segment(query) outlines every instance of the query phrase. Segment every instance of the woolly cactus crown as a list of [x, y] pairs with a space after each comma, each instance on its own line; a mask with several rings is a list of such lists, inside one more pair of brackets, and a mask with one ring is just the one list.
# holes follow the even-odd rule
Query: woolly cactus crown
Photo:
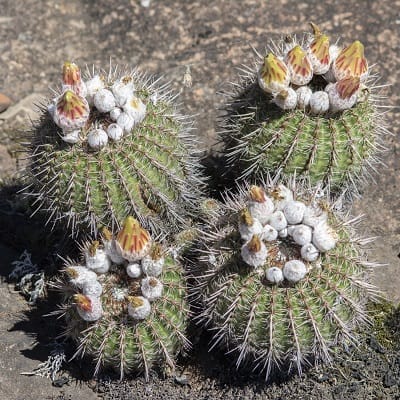
[[364, 306], [366, 299], [376, 297], [376, 289], [367, 282], [366, 271], [370, 264], [363, 258], [360, 246], [370, 241], [355, 238], [351, 226], [356, 220], [347, 221], [320, 190], [312, 190], [303, 183], [293, 181], [286, 186], [269, 182], [260, 186], [242, 187], [238, 195], [228, 196], [226, 202], [220, 206], [219, 216], [205, 226], [199, 241], [200, 249], [198, 259], [193, 265], [193, 274], [196, 282], [191, 288], [193, 304], [201, 307], [198, 321], [212, 331], [212, 348], [219, 345], [228, 353], [236, 355], [236, 366], [248, 365], [268, 378], [273, 370], [284, 368], [290, 371], [294, 366], [301, 375], [303, 366], [321, 362], [329, 362], [331, 350], [342, 344], [357, 342], [357, 326], [368, 321]]
[[257, 53], [263, 62], [257, 60], [255, 68], [247, 67], [240, 70], [239, 82], [234, 84], [231, 91], [227, 91], [227, 114], [221, 136], [225, 145], [223, 150], [230, 169], [236, 172], [239, 179], [261, 177], [266, 173], [283, 176], [294, 174], [308, 176], [313, 185], [320, 182], [331, 187], [333, 191], [344, 192], [351, 184], [351, 190], [356, 192], [358, 183], [374, 169], [378, 154], [383, 148], [381, 142], [383, 134], [387, 134], [380, 105], [381, 98], [377, 91], [377, 76], [371, 74], [364, 52], [364, 46], [357, 40], [345, 47], [332, 43], [328, 36], [322, 33], [316, 25], [312, 24], [313, 34], [305, 34], [300, 40], [294, 36], [287, 37], [278, 43], [271, 43], [264, 57]]
[[191, 346], [185, 335], [189, 314], [186, 304], [186, 287], [182, 268], [174, 257], [172, 248], [168, 249], [153, 241], [148, 232], [132, 217], [127, 217], [122, 230], [115, 236], [107, 230], [103, 231], [102, 243], [96, 242], [82, 244], [82, 260], [77, 263], [69, 261], [64, 271], [64, 276], [57, 281], [55, 287], [63, 294], [63, 303], [56, 313], [64, 315], [66, 327], [64, 335], [72, 338], [79, 344], [75, 356], [89, 355], [96, 362], [95, 375], [104, 366], [120, 371], [121, 377], [128, 372], [144, 373], [147, 380], [150, 369], [155, 366], [174, 369], [176, 354]]
[[69, 225], [73, 234], [84, 231], [96, 234], [99, 226], [106, 226], [111, 228], [131, 213], [145, 226], [154, 232], [166, 234], [177, 231], [187, 224], [196, 211], [203, 184], [195, 141], [191, 135], [192, 123], [190, 119], [178, 113], [169, 86], [136, 70], [128, 71], [115, 67], [108, 72], [92, 70], [83, 81], [78, 67], [72, 63], [64, 63], [62, 89], [43, 111], [40, 120], [32, 130], [29, 146], [30, 160], [26, 193], [34, 198], [37, 209], [46, 211], [52, 224], [62, 220]]

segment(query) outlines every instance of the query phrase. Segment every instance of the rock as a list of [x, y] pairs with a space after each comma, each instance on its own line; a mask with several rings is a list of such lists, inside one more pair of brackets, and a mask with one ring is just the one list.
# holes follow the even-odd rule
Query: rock
[[8, 107], [12, 104], [12, 100], [9, 97], [2, 93], [0, 93], [0, 113], [8, 109]]

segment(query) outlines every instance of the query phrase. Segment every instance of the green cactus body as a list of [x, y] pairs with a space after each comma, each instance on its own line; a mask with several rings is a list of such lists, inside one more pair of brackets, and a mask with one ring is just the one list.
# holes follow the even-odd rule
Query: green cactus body
[[[72, 146], [61, 139], [61, 132], [47, 111], [44, 111], [41, 119], [33, 130], [30, 146], [31, 160], [29, 165], [27, 194], [35, 199], [36, 207], [47, 211], [51, 224], [61, 220], [67, 221], [74, 234], [80, 231], [96, 234], [99, 226], [114, 227], [129, 214], [133, 214], [147, 227], [158, 233], [176, 232], [188, 223], [194, 212], [197, 202], [201, 198], [202, 178], [194, 142], [189, 132], [191, 123], [186, 117], [178, 115], [167, 85], [157, 87], [157, 82], [137, 72], [133, 71], [125, 75], [133, 80], [136, 89], [134, 93], [146, 106], [146, 115], [143, 121], [135, 126], [128, 135], [117, 141], [109, 140], [107, 146], [97, 151], [90, 148], [86, 139], [87, 132], [94, 127], [100, 126], [106, 129], [112, 121], [107, 113], [100, 113], [92, 106], [89, 117], [84, 127], [80, 129], [80, 140]], [[105, 78], [105, 87], [110, 87], [123, 74], [114, 73]]]
[[[295, 173], [299, 176], [307, 176], [312, 184], [322, 183], [337, 192], [344, 192], [350, 184], [355, 193], [358, 189], [357, 184], [368, 175], [377, 161], [377, 156], [382, 149], [382, 138], [387, 132], [383, 118], [383, 114], [379, 109], [380, 96], [376, 96], [372, 77], [360, 84], [357, 94], [357, 101], [352, 107], [338, 111], [334, 109], [319, 113], [310, 111], [310, 105], [283, 109], [275, 103], [279, 92], [266, 93], [257, 83], [257, 71], [249, 68], [241, 70], [240, 78], [231, 92], [227, 93], [226, 119], [223, 123], [224, 128], [220, 136], [224, 144], [223, 152], [230, 170], [234, 172], [239, 180], [260, 178], [267, 173], [276, 176], [288, 176]], [[315, 75], [306, 87], [293, 85], [293, 89], [300, 88], [309, 89], [313, 93], [320, 90], [325, 96], [328, 87], [334, 85], [334, 78], [323, 75]], [[283, 44], [277, 44], [273, 49], [283, 58], [285, 53]], [[304, 49], [310, 39], [306, 36], [302, 41]]]
[[237, 228], [239, 212], [246, 207], [247, 189], [242, 190], [241, 195], [233, 197], [221, 206], [220, 216], [214, 226], [204, 226], [203, 245], [199, 265], [193, 266], [196, 283], [190, 291], [196, 303], [202, 303], [202, 311], [198, 318], [198, 322], [210, 329], [212, 336], [211, 347], [220, 346], [228, 353], [236, 355], [236, 366], [249, 366], [253, 370], [263, 374], [267, 380], [275, 369], [285, 369], [290, 372], [294, 366], [300, 375], [304, 365], [330, 361], [330, 354], [335, 347], [345, 344], [357, 342], [356, 327], [369, 321], [364, 308], [367, 297], [374, 297], [376, 293], [373, 287], [365, 281], [366, 263], [361, 257], [359, 243], [352, 239], [352, 233], [349, 227], [325, 200], [314, 198], [312, 192], [296, 187], [295, 199], [308, 205], [319, 203], [327, 212], [329, 225], [335, 233], [337, 242], [333, 249], [319, 254], [317, 260], [305, 263], [308, 273], [298, 283], [290, 283], [286, 279], [279, 283], [272, 283], [267, 278], [267, 271], [271, 267], [282, 269], [287, 260], [300, 259], [300, 247], [289, 237], [264, 242], [268, 252], [264, 265], [256, 268], [249, 265], [243, 260], [240, 250], [244, 242]]
[[[87, 355], [95, 361], [95, 376], [104, 366], [119, 371], [122, 376], [127, 373], [145, 374], [147, 380], [150, 369], [155, 367], [172, 370], [175, 368], [175, 359], [177, 354], [189, 348], [190, 344], [185, 335], [189, 317], [189, 313], [186, 301], [186, 285], [182, 266], [170, 255], [165, 255], [162, 271], [154, 280], [163, 284], [162, 293], [158, 298], [145, 299], [146, 295], [141, 286], [147, 275], [142, 271], [139, 276], [133, 278], [127, 272], [127, 260], [118, 265], [112, 262], [107, 272], [97, 274], [97, 282], [102, 286], [102, 294], [90, 297], [95, 302], [100, 301], [101, 314], [91, 320], [79, 314], [79, 300], [86, 299], [83, 295], [85, 285], [93, 285], [93, 279], [89, 275], [82, 285], [82, 280], [77, 284], [67, 272], [77, 264], [68, 263], [65, 276], [55, 285], [63, 295], [64, 300], [59, 312], [64, 315], [66, 326], [64, 336], [73, 338], [79, 346], [74, 356]], [[132, 316], [129, 310], [131, 299], [147, 302], [148, 311], [138, 317]], [[85, 267], [78, 267], [87, 273], [92, 273]], [[88, 251], [89, 244], [83, 246], [84, 253]]]

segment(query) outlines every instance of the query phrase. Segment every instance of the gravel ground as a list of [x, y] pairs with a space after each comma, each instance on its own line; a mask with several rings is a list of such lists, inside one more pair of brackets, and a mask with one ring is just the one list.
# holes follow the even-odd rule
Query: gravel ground
[[[165, 76], [180, 93], [184, 112], [196, 114], [197, 132], [206, 152], [215, 144], [218, 112], [224, 101], [217, 93], [236, 76], [235, 68], [252, 60], [251, 46], [261, 50], [269, 39], [277, 39], [282, 34], [308, 30], [308, 20], [316, 22], [333, 37], [338, 35], [347, 43], [357, 38], [365, 44], [367, 57], [383, 77], [381, 82], [393, 85], [386, 90], [388, 106], [398, 105], [400, 89], [399, 57], [400, 37], [400, 1], [374, 1], [338, 0], [301, 2], [293, 0], [194, 0], [152, 0], [150, 8], [142, 8], [137, 0], [98, 1], [0, 0], [0, 91], [13, 99], [13, 105], [5, 112], [0, 114], [0, 178], [10, 177], [23, 162], [17, 155], [16, 131], [27, 128], [30, 119], [36, 116], [34, 105], [50, 93], [47, 87], [59, 81], [61, 62], [71, 58], [81, 65], [86, 63], [106, 67], [110, 62], [138, 66], [143, 70]], [[148, 385], [141, 378], [121, 383], [105, 379], [97, 385], [87, 380], [74, 364], [71, 369], [72, 378], [85, 378], [83, 383], [54, 388], [45, 378], [21, 376], [20, 372], [30, 370], [47, 358], [47, 320], [42, 317], [44, 305], [33, 313], [21, 296], [4, 281], [0, 286], [0, 331], [5, 333], [0, 337], [0, 396], [11, 400], [54, 399], [96, 398], [100, 396], [106, 399], [166, 398], [231, 399], [317, 399], [399, 399], [399, 353], [394, 350], [382, 350], [372, 339], [372, 348], [367, 342], [360, 352], [349, 355], [338, 364], [344, 376], [336, 369], [312, 370], [303, 377], [269, 386], [245, 378], [231, 370], [222, 357], [215, 359], [200, 350], [182, 363], [189, 385], [180, 385], [171, 378], [154, 377]], [[396, 303], [400, 301], [399, 251], [400, 247], [399, 168], [399, 121], [394, 111], [389, 109], [387, 116], [393, 136], [386, 138], [387, 151], [383, 160], [386, 165], [366, 189], [363, 198], [354, 203], [353, 214], [366, 214], [361, 233], [371, 236], [379, 236], [370, 252], [370, 259], [388, 265], [376, 269], [373, 280]], [[23, 215], [16, 219], [17, 210], [12, 206], [7, 215], [2, 213], [1, 224], [2, 277], [7, 275], [11, 263], [27, 246], [24, 231], [31, 229]], [[44, 237], [37, 235], [32, 250], [38, 263], [46, 260], [40, 240]], [[189, 88], [182, 83], [187, 66], [190, 66], [193, 85]], [[29, 322], [19, 322], [25, 312], [32, 318]], [[207, 338], [203, 337], [198, 348], [203, 349]], [[2, 223], [8, 218], [10, 230]], [[19, 232], [14, 238], [11, 231]]]

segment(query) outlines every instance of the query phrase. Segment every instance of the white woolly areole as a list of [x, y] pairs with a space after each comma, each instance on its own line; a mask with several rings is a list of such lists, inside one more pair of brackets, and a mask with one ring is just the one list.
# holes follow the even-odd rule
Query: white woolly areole
[[274, 103], [280, 108], [284, 110], [291, 110], [296, 108], [297, 104], [297, 95], [295, 90], [291, 88], [288, 88], [284, 90], [284, 91], [274, 95], [273, 100]]
[[137, 296], [143, 303], [142, 305], [138, 307], [134, 307], [131, 303], [128, 303], [128, 313], [133, 319], [140, 320], [147, 318], [150, 314], [151, 310], [151, 306], [149, 300], [142, 296]]
[[117, 119], [117, 124], [122, 128], [124, 132], [129, 134], [133, 128], [135, 124], [134, 120], [132, 119], [128, 113], [124, 112], [122, 112]]
[[302, 246], [301, 251], [301, 257], [306, 261], [311, 262], [315, 261], [318, 257], [319, 256], [319, 252], [315, 246], [311, 243], [309, 243]]
[[106, 89], [100, 89], [95, 93], [94, 98], [94, 105], [97, 109], [99, 111], [105, 113], [109, 112], [116, 107], [116, 104], [115, 99], [113, 94], [110, 90]]
[[301, 224], [295, 226], [291, 234], [291, 235], [293, 239], [298, 245], [302, 246], [306, 244], [311, 243], [312, 237], [312, 228], [306, 225]]
[[330, 106], [330, 112], [337, 112], [342, 111], [351, 107], [356, 104], [358, 97], [358, 90], [353, 95], [348, 98], [342, 99], [339, 94], [337, 88], [337, 83], [331, 83], [326, 86], [325, 91], [328, 94]]
[[118, 141], [122, 139], [123, 135], [123, 130], [118, 124], [114, 123], [112, 124], [110, 124], [107, 129], [107, 133], [108, 137], [114, 141]]
[[72, 267], [67, 267], [67, 269], [71, 269], [78, 275], [75, 277], [69, 277], [69, 282], [73, 285], [81, 289], [85, 283], [98, 280], [97, 279], [97, 274], [94, 272], [82, 266], [70, 266]]
[[112, 109], [109, 114], [111, 120], [116, 122], [118, 118], [122, 112], [122, 110], [118, 107], [116, 107]]
[[253, 219], [253, 224], [249, 226], [241, 221], [240, 220], [238, 228], [242, 239], [246, 241], [250, 240], [255, 234], [259, 235], [263, 231], [263, 227], [259, 220], [257, 219]]
[[253, 267], [257, 267], [262, 266], [265, 262], [268, 254], [267, 249], [264, 243], [261, 240], [261, 246], [260, 251], [256, 252], [251, 252], [248, 247], [248, 243], [247, 243], [242, 246], [241, 253], [242, 258], [244, 262]]
[[310, 109], [311, 113], [317, 115], [317, 114], [321, 114], [327, 112], [329, 109], [329, 97], [327, 93], [323, 91], [317, 91], [312, 93], [310, 100]]
[[290, 189], [285, 186], [281, 184], [280, 183], [276, 189], [276, 192], [279, 197], [280, 198], [276, 200], [275, 205], [275, 209], [278, 211], [283, 210], [287, 203], [288, 202], [293, 200], [293, 193]]
[[248, 209], [252, 217], [258, 220], [263, 225], [267, 223], [269, 218], [272, 213], [274, 209], [274, 204], [272, 200], [268, 197], [266, 195], [265, 201], [263, 202], [252, 201], [252, 200], [248, 201], [247, 206]]
[[[135, 87], [133, 81], [130, 77], [123, 77], [117, 81], [112, 85], [111, 89], [115, 98], [116, 103], [118, 107], [123, 107], [127, 100], [133, 96], [135, 89]], [[129, 78], [131, 79], [126, 79]]]
[[89, 250], [87, 248], [84, 252], [86, 265], [87, 268], [99, 274], [103, 274], [109, 271], [111, 264], [111, 262], [105, 251], [102, 249], [96, 249], [94, 256], [91, 255]]
[[146, 106], [142, 101], [140, 98], [134, 96], [127, 100], [127, 101], [123, 107], [124, 112], [128, 114], [133, 120], [134, 121], [134, 125], [136, 125], [143, 121], [146, 115]]
[[72, 131], [66, 131], [61, 137], [62, 140], [68, 143], [73, 144], [79, 142], [80, 138], [80, 129]]
[[97, 92], [98, 91], [104, 88], [104, 82], [100, 77], [99, 75], [95, 75], [91, 80], [86, 81], [86, 87], [87, 91], [86, 96], [87, 100], [90, 105], [93, 105], [94, 96]]
[[86, 321], [91, 322], [95, 321], [99, 319], [100, 319], [103, 314], [103, 311], [101, 301], [99, 297], [92, 296], [88, 295], [87, 297], [90, 299], [91, 303], [91, 311], [82, 310], [78, 305], [76, 308], [78, 313], [81, 318]]
[[[153, 301], [160, 297], [161, 297], [163, 289], [163, 284], [157, 279], [153, 277], [147, 277], [142, 280], [141, 285], [141, 289], [143, 296], [147, 298], [149, 301]], [[152, 282], [153, 284], [150, 283]]]
[[108, 136], [106, 132], [102, 129], [97, 128], [99, 129], [94, 129], [90, 130], [87, 136], [87, 140], [88, 144], [91, 148], [95, 150], [99, 150], [107, 145], [108, 141]]
[[144, 275], [156, 277], [158, 276], [162, 273], [164, 264], [165, 262], [164, 258], [162, 257], [157, 260], [152, 259], [151, 256], [147, 255], [141, 260], [141, 264]]
[[309, 226], [313, 228], [315, 227], [322, 222], [327, 221], [328, 216], [327, 213], [317, 206], [307, 206], [304, 211], [304, 214], [302, 223]]
[[129, 263], [126, 268], [126, 271], [129, 277], [133, 278], [137, 278], [141, 276], [142, 274], [142, 269], [140, 264], [136, 263]]
[[277, 239], [278, 235], [278, 231], [270, 225], [269, 226], [268, 224], [263, 227], [263, 230], [260, 236], [262, 240], [269, 241], [273, 241]]
[[100, 297], [102, 293], [102, 285], [97, 281], [89, 281], [84, 284], [82, 288], [82, 293], [87, 296]]
[[104, 249], [107, 254], [110, 258], [113, 263], [120, 265], [124, 263], [125, 259], [120, 255], [116, 249], [115, 244], [115, 240], [113, 239], [111, 240], [103, 240], [103, 243]]
[[286, 228], [287, 226], [287, 221], [285, 216], [283, 212], [281, 211], [275, 211], [270, 217], [268, 221], [269, 225], [273, 227], [275, 229], [279, 231], [280, 231]]
[[299, 201], [293, 201], [295, 200], [287, 202], [287, 203], [283, 211], [284, 214], [288, 223], [292, 225], [300, 223], [302, 220], [304, 215], [304, 211], [306, 207], [305, 204]]
[[297, 98], [297, 108], [301, 109], [305, 109], [309, 106], [312, 93], [312, 90], [307, 86], [301, 86], [296, 90]]
[[284, 280], [283, 273], [281, 269], [277, 267], [270, 267], [266, 272], [266, 277], [268, 281], [272, 283], [277, 284], [283, 281]]
[[298, 260], [292, 260], [287, 262], [286, 262], [283, 269], [283, 274], [285, 278], [286, 279], [290, 282], [295, 283], [299, 281], [304, 278], [307, 273], [307, 269], [305, 265], [302, 261]]
[[332, 249], [336, 246], [336, 240], [333, 234], [332, 230], [327, 223], [323, 222], [316, 226], [314, 230], [313, 235], [312, 241], [316, 248], [322, 252], [326, 252]]

